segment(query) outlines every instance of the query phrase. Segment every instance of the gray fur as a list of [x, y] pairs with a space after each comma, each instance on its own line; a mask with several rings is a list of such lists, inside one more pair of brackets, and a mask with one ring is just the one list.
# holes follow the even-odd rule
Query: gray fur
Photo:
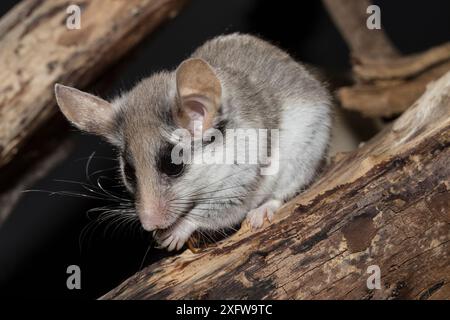
[[157, 170], [157, 162], [161, 149], [167, 142], [167, 135], [177, 128], [170, 112], [178, 107], [175, 71], [157, 73], [137, 84], [132, 90], [115, 100], [112, 104], [115, 111], [115, 127], [114, 138], [110, 140], [120, 148], [124, 159], [131, 161], [136, 169], [137, 191], [125, 180], [126, 185], [136, 194], [136, 205], [142, 224], [146, 226], [142, 198], [162, 199], [166, 210], [165, 224], [155, 234], [161, 245], [170, 249], [179, 248], [195, 230], [218, 230], [236, 225], [248, 215], [251, 224], [258, 228], [264, 216], [270, 215], [284, 202], [311, 182], [325, 153], [329, 139], [330, 113], [330, 97], [325, 87], [318, 81], [301, 65], [280, 49], [251, 35], [231, 34], [212, 39], [196, 50], [191, 57], [203, 59], [212, 67], [222, 86], [222, 105], [214, 124], [226, 123], [226, 128], [280, 128], [280, 170], [276, 176], [260, 177], [258, 165], [188, 165], [181, 177], [169, 178]]

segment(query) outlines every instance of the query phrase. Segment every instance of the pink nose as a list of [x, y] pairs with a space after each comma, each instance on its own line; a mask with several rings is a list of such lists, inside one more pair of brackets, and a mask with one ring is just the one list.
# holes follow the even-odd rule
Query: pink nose
[[163, 215], [159, 213], [155, 214], [156, 213], [143, 212], [140, 216], [140, 220], [143, 228], [147, 231], [152, 231], [156, 229], [159, 229], [164, 228], [167, 222]]
[[140, 198], [138, 202], [137, 210], [139, 214], [139, 218], [142, 226], [146, 231], [152, 231], [156, 229], [162, 229], [168, 226], [167, 225], [166, 202], [160, 197], [159, 197], [144, 193]]

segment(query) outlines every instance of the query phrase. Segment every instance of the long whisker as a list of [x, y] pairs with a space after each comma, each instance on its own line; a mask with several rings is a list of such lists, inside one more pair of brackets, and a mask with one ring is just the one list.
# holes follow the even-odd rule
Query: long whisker
[[97, 200], [110, 200], [110, 199], [102, 197], [95, 196], [79, 193], [67, 191], [52, 191], [37, 189], [31, 189], [27, 190], [21, 191], [25, 193], [32, 192], [37, 192], [46, 193], [50, 195], [48, 196], [58, 195], [74, 197], [85, 198]]
[[184, 197], [192, 195], [192, 194], [210, 187], [225, 180], [226, 179], [228, 179], [236, 175], [240, 174], [245, 171], [250, 169], [250, 167], [245, 167], [238, 171], [224, 177], [220, 179], [213, 182], [214, 183], [209, 184], [197, 189], [194, 191], [190, 193], [180, 195], [179, 197]]
[[143, 267], [147, 256], [151, 248], [154, 246], [155, 242], [153, 238], [150, 239], [152, 239], [146, 250], [141, 262], [140, 267], [139, 265], [139, 269], [140, 271]]
[[[98, 195], [101, 196], [105, 196], [105, 195], [109, 196], [113, 196], [114, 195], [103, 192], [105, 193], [103, 193], [99, 191], [104, 191], [100, 189], [99, 188], [98, 190], [96, 186], [92, 186], [88, 184], [78, 181], [67, 180], [59, 179], [55, 179], [54, 181], [72, 184], [80, 185], [85, 190]], [[130, 201], [126, 199], [125, 199], [121, 199], [123, 200]]]
[[108, 191], [104, 189], [100, 182], [101, 179], [105, 177], [101, 176], [97, 179], [97, 184], [100, 189], [101, 190], [106, 194], [116, 199], [123, 201], [130, 201], [129, 199], [125, 199], [116, 195], [115, 195]]

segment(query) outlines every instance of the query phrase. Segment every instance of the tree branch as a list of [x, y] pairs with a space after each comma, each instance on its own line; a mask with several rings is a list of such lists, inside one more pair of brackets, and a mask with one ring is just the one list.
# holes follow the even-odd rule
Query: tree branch
[[369, 16], [366, 12], [367, 7], [372, 4], [370, 0], [357, 1], [335, 0], [323, 0], [324, 4], [336, 25], [350, 48], [352, 56], [353, 73], [356, 84], [350, 87], [344, 87], [338, 90], [338, 97], [343, 108], [359, 112], [366, 116], [376, 118], [382, 116], [387, 117], [401, 113], [409, 107], [425, 90], [426, 86], [430, 81], [438, 79], [450, 69], [450, 43], [446, 43], [421, 53], [404, 56], [400, 55], [382, 29], [369, 30], [366, 25], [366, 21]]
[[365, 60], [367, 59], [374, 60], [390, 58], [398, 56], [398, 52], [390, 40], [382, 29], [369, 30], [366, 26], [366, 21], [368, 17], [366, 10], [372, 3], [368, 0], [349, 1], [347, 0], [322, 0], [333, 21], [350, 48], [352, 57], [356, 60]]

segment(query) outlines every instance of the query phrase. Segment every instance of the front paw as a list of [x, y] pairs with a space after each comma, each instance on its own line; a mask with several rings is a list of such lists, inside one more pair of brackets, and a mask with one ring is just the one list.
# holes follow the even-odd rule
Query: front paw
[[192, 234], [194, 232], [195, 228], [192, 224], [188, 222], [184, 222], [180, 221], [175, 225], [166, 229], [154, 231], [154, 237], [157, 243], [159, 248], [165, 248], [169, 251], [175, 250], [180, 250], [187, 241]]
[[266, 202], [260, 206], [248, 212], [246, 220], [252, 230], [258, 229], [262, 227], [266, 218], [270, 222], [272, 222], [274, 214], [279, 207], [281, 206], [282, 202], [275, 199], [273, 199]]

